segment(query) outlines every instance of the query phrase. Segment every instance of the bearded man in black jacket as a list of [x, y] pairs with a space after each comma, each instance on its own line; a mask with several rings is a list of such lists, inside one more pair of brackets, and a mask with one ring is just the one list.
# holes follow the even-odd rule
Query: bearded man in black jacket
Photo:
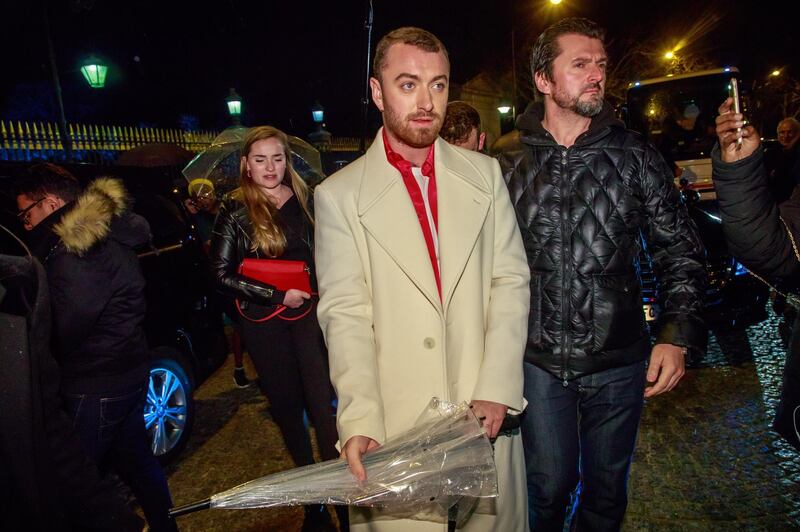
[[[640, 136], [625, 129], [603, 98], [607, 63], [603, 30], [587, 19], [565, 19], [543, 31], [533, 49], [531, 66], [537, 92], [541, 99], [518, 118], [519, 144], [500, 156], [517, 215], [531, 271], [531, 311], [524, 367], [526, 400], [530, 403], [521, 425], [526, 455], [531, 530], [562, 530], [571, 494], [579, 484], [574, 525], [580, 530], [619, 530], [627, 504], [627, 478], [644, 399], [673, 389], [683, 375], [686, 353], [705, 350], [707, 330], [700, 315], [706, 279], [703, 245], [673, 182], [673, 173], [656, 149]], [[659, 330], [653, 350], [643, 312], [637, 266], [640, 247], [648, 245], [658, 277]]]
[[142, 326], [145, 313], [144, 280], [134, 248], [149, 241], [151, 228], [145, 219], [129, 211], [127, 193], [119, 180], [98, 178], [82, 194], [74, 177], [62, 168], [49, 164], [33, 166], [26, 180], [18, 187], [17, 198], [20, 217], [27, 231], [30, 248], [45, 268], [49, 285], [53, 319], [52, 346], [61, 376], [59, 393], [86, 452], [102, 470], [112, 469], [131, 487], [143, 509], [151, 530], [177, 530], [174, 521], [167, 516], [172, 504], [166, 479], [162, 469], [148, 447], [143, 415], [148, 373], [148, 349]]

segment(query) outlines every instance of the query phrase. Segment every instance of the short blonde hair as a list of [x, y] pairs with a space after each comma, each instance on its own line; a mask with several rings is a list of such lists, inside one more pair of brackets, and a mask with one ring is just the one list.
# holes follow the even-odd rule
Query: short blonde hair
[[433, 34], [423, 29], [416, 27], [401, 27], [390, 32], [381, 38], [376, 47], [375, 55], [373, 61], [373, 76], [381, 82], [381, 71], [385, 66], [386, 60], [386, 56], [390, 47], [395, 44], [407, 44], [418, 48], [426, 52], [435, 53], [442, 52], [449, 65], [449, 58], [447, 50], [441, 41]]

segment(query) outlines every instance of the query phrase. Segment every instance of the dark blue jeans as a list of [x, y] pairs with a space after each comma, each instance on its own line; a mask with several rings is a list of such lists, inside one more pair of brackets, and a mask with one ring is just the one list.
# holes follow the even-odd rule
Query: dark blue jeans
[[524, 364], [525, 387], [524, 394], [529, 403], [521, 425], [526, 460], [530, 530], [562, 532], [568, 509], [573, 501], [572, 529], [592, 531], [619, 530], [627, 504], [627, 480], [643, 405], [646, 366], [645, 361], [577, 378], [564, 387], [562, 381], [551, 374], [529, 363]]
[[151, 530], [156, 531], [168, 531], [177, 530], [174, 520], [168, 518], [168, 511], [172, 504], [168, 486], [163, 470], [148, 446], [143, 414], [146, 390], [144, 386], [123, 394], [62, 394], [66, 409], [89, 457], [94, 460], [101, 472], [111, 469], [131, 488], [142, 508]]

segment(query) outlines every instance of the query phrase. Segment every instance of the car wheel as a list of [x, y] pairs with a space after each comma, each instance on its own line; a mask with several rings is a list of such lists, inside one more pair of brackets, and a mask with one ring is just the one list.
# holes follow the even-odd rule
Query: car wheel
[[185, 370], [179, 362], [172, 358], [160, 358], [153, 363], [150, 370], [147, 395], [144, 412], [144, 418], [150, 446], [153, 453], [163, 464], [171, 461], [185, 446], [190, 434], [194, 419], [194, 408], [191, 382]]

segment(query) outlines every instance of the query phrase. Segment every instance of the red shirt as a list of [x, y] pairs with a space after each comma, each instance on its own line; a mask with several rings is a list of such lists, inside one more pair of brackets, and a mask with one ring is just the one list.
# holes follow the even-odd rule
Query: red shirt
[[439, 269], [433, 235], [433, 231], [438, 232], [438, 215], [434, 157], [434, 145], [431, 145], [426, 158], [421, 168], [421, 173], [429, 178], [427, 194], [434, 225], [431, 229], [428, 218], [424, 199], [418, 183], [412, 172], [412, 164], [391, 148], [385, 129], [382, 132], [385, 151], [388, 162], [400, 172], [418, 217], [430, 258], [439, 294], [441, 299], [441, 285]]

